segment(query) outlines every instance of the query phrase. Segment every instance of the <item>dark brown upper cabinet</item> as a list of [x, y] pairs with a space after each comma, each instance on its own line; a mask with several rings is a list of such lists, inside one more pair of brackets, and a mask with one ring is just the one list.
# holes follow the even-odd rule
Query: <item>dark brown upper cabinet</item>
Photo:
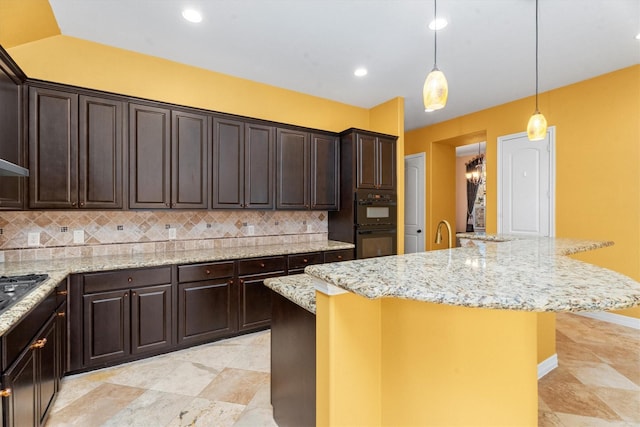
[[55, 208], [70, 209], [81, 208], [118, 209], [123, 207], [122, 163], [123, 129], [123, 104], [119, 101], [79, 95], [50, 88], [31, 87], [29, 91], [30, 204], [31, 208]]
[[356, 173], [355, 182], [357, 189], [396, 190], [396, 137], [369, 132], [351, 129], [342, 133], [342, 140], [345, 145], [344, 149], [349, 150], [351, 146], [356, 151], [352, 155]]
[[[26, 165], [23, 147], [24, 145], [22, 123], [23, 116], [22, 87], [2, 72], [2, 68], [0, 65], [0, 158], [22, 166]], [[25, 193], [25, 178], [13, 176], [1, 176], [0, 181], [0, 209], [20, 209], [24, 207]]]
[[207, 165], [209, 116], [180, 110], [173, 110], [147, 105], [131, 103], [129, 107], [130, 196], [129, 207], [134, 208], [173, 208], [204, 209], [208, 208], [208, 178]]
[[276, 140], [277, 171], [276, 180], [277, 209], [289, 209], [302, 210], [306, 209], [325, 210], [337, 210], [339, 195], [339, 139], [334, 136], [287, 129], [278, 129]]
[[257, 209], [272, 209], [274, 205], [273, 192], [275, 151], [273, 127], [229, 119], [216, 118], [213, 122], [213, 146], [211, 159], [212, 179], [212, 206], [215, 210], [219, 208], [238, 209], [244, 208]]

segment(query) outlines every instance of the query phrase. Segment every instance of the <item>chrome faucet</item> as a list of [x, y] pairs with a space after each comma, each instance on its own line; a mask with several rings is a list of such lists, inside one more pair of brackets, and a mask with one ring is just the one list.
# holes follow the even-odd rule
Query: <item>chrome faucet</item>
[[448, 248], [451, 249], [452, 247], [452, 232], [450, 224], [445, 220], [441, 220], [438, 224], [436, 234], [435, 242], [436, 244], [440, 244], [442, 240], [442, 236], [441, 227], [443, 224], [446, 226], [448, 233]]

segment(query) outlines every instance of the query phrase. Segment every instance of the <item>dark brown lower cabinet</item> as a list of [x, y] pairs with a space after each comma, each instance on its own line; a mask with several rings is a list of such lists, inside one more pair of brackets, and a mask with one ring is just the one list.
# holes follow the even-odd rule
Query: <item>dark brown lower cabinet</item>
[[178, 345], [184, 344], [188, 345], [206, 342], [218, 338], [232, 335], [237, 329], [237, 319], [236, 300], [233, 292], [235, 265], [234, 261], [184, 265], [178, 266]]
[[316, 319], [314, 314], [304, 309], [273, 291], [273, 300], [271, 322], [271, 399], [274, 419], [279, 427], [300, 427], [316, 425]]
[[238, 320], [239, 318], [238, 331], [242, 332], [262, 329], [270, 326], [271, 315], [271, 290], [264, 286], [264, 280], [271, 277], [284, 276], [286, 273], [287, 256], [273, 256], [275, 257], [255, 258], [242, 260], [238, 261]]
[[93, 366], [105, 365], [123, 358], [130, 354], [130, 302], [129, 295], [128, 291], [115, 291], [84, 295], [84, 319], [83, 323], [84, 329], [84, 365]]
[[5, 372], [2, 379], [4, 400], [3, 407], [4, 426], [20, 427], [25, 426], [43, 426], [49, 410], [55, 398], [58, 388], [59, 373], [57, 362], [59, 358], [59, 342], [57, 338], [57, 315], [53, 312], [49, 319], [33, 340], [20, 356]]
[[170, 347], [172, 343], [172, 284], [166, 284], [135, 289], [131, 290], [131, 337], [132, 341], [131, 350], [133, 354], [137, 354]]

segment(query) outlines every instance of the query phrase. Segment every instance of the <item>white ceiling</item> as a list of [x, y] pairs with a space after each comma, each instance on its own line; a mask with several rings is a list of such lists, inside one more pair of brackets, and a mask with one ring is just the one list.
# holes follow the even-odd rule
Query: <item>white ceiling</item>
[[[426, 27], [433, 16], [433, 0], [49, 0], [63, 34], [160, 57], [361, 107], [369, 108], [397, 96], [405, 97], [405, 128], [411, 130], [535, 94], [535, 0], [438, 0], [438, 15], [446, 17], [450, 24], [438, 33], [438, 66], [446, 75], [449, 85], [449, 101], [443, 110], [424, 113], [421, 94], [424, 79], [433, 66], [433, 32]], [[640, 41], [634, 38], [640, 31], [640, 0], [540, 0], [540, 92], [545, 91], [628, 66], [640, 63]], [[200, 24], [189, 23], [180, 16], [185, 5], [199, 9], [205, 17]], [[364, 78], [355, 78], [352, 71], [359, 66], [366, 66], [370, 73]]]

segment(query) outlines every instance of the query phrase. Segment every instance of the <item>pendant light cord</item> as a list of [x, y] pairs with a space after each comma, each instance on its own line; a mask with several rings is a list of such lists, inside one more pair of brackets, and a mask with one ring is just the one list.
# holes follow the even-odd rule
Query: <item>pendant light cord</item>
[[437, 23], [437, 0], [434, 0], [434, 69], [437, 69], [437, 30], [438, 32]]
[[535, 47], [536, 63], [536, 80], [535, 78], [536, 86], [536, 109], [535, 113], [537, 114], [539, 113], [538, 104], [538, 75], [539, 71], [538, 70], [538, 37], [538, 0], [536, 0], [536, 15], [535, 19], [536, 31], [536, 42]]

